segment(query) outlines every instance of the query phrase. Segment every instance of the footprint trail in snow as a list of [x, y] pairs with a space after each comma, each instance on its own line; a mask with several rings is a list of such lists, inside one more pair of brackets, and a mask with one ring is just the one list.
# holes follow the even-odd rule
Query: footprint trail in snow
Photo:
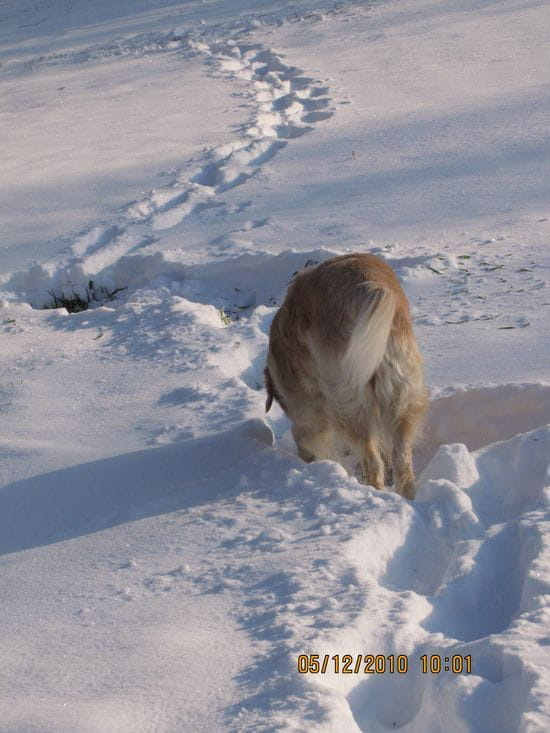
[[97, 225], [76, 236], [71, 246], [72, 257], [61, 263], [34, 266], [27, 272], [15, 273], [8, 285], [27, 297], [35, 307], [41, 307], [50, 302], [49, 292], [66, 289], [80, 291], [90, 281], [112, 289], [142, 284], [155, 274], [149, 253], [164, 231], [182, 224], [186, 218], [212, 208], [223, 207], [224, 193], [242, 185], [259, 174], [272, 158], [290, 142], [313, 130], [318, 123], [331, 117], [334, 112], [328, 86], [304, 74], [302, 70], [285, 62], [282, 56], [257, 44], [231, 40], [210, 42], [171, 35], [171, 47], [181, 43], [186, 53], [193, 53], [206, 61], [210, 73], [246, 85], [246, 106], [252, 109], [248, 119], [241, 127], [235, 140], [209, 150], [203, 155], [204, 161], [199, 167], [183, 166], [191, 171], [180, 175], [173, 183], [152, 191], [141, 200], [128, 204], [116, 219], [105, 225]]
[[150, 221], [152, 229], [156, 231], [174, 227], [198, 207], [215, 206], [221, 194], [245, 183], [248, 179], [257, 174], [268, 161], [291, 140], [311, 131], [313, 124], [328, 118], [333, 114], [328, 89], [319, 82], [303, 75], [302, 70], [285, 64], [279, 55], [258, 45], [233, 42], [211, 44], [196, 42], [192, 47], [207, 57], [216, 72], [248, 83], [251, 89], [252, 103], [255, 109], [249, 121], [243, 126], [241, 139], [210, 151], [205, 164], [191, 175], [187, 181], [179, 182], [165, 189], [158, 191], [128, 208], [129, 216], [139, 221]]

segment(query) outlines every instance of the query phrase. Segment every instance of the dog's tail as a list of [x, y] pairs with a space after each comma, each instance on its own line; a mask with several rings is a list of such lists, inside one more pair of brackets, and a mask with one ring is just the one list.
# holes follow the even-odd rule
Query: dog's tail
[[386, 351], [396, 307], [394, 296], [391, 290], [382, 287], [375, 283], [367, 282], [359, 287], [369, 288], [367, 298], [362, 294], [361, 300], [347, 346], [337, 365], [337, 401], [344, 405], [362, 398], [364, 389], [379, 367]]

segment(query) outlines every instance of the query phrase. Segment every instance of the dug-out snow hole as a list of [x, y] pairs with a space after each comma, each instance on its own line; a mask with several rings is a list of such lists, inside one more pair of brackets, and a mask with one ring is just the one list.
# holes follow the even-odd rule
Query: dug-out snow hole
[[82, 287], [74, 287], [69, 290], [63, 289], [57, 292], [52, 289], [47, 293], [51, 298], [50, 302], [43, 305], [43, 309], [50, 309], [65, 308], [68, 313], [78, 313], [86, 310], [92, 307], [96, 307], [118, 299], [118, 294], [126, 290], [125, 286], [120, 287], [110, 290], [104, 286], [95, 284], [94, 280], [89, 280], [87, 285]]

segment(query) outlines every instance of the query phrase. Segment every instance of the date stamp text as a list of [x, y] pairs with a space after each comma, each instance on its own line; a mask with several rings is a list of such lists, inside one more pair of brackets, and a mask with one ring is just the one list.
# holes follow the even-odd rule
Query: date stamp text
[[460, 655], [442, 656], [438, 654], [424, 655], [415, 658], [402, 654], [397, 655], [367, 654], [336, 654], [332, 655], [300, 654], [297, 660], [297, 669], [300, 674], [325, 674], [329, 673], [340, 674], [406, 674], [414, 666], [420, 665], [420, 669], [423, 674], [438, 674], [446, 672], [454, 674], [472, 674], [472, 655]]

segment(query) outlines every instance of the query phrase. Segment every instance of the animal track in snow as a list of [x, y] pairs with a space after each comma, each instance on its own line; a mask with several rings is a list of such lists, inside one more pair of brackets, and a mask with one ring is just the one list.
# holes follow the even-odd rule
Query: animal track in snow
[[303, 75], [302, 70], [284, 63], [279, 55], [260, 46], [227, 41], [210, 45], [203, 42], [194, 42], [193, 47], [206, 56], [215, 74], [246, 81], [250, 86], [254, 111], [241, 131], [241, 137], [237, 141], [211, 150], [205, 163], [185, 181], [178, 182], [153, 193], [128, 207], [128, 217], [138, 221], [149, 220], [154, 231], [174, 227], [199, 207], [207, 204], [209, 200], [243, 184], [253, 176], [291, 140], [299, 137], [313, 129], [312, 125], [333, 115], [327, 87], [320, 82]]
[[[73, 293], [86, 287], [89, 281], [111, 288], [126, 268], [120, 266], [122, 261], [141, 252], [157, 241], [159, 232], [177, 226], [188, 216], [212, 207], [221, 207], [224, 214], [232, 212], [224, 208], [223, 195], [257, 175], [271, 159], [291, 141], [313, 130], [316, 124], [335, 114], [328, 88], [321, 82], [305, 75], [301, 69], [285, 63], [280, 55], [257, 44], [248, 44], [230, 40], [210, 43], [186, 38], [170, 39], [170, 47], [179, 42], [184, 52], [191, 50], [208, 63], [211, 74], [246, 83], [247, 89], [247, 105], [253, 110], [234, 141], [207, 151], [203, 163], [188, 174], [163, 187], [152, 191], [142, 199], [128, 204], [113, 221], [87, 229], [76, 236], [71, 245], [71, 256], [61, 264], [36, 266], [27, 272], [15, 273], [8, 285], [11, 290], [18, 291], [36, 307], [45, 307], [52, 301], [47, 296], [48, 291]], [[133, 286], [128, 282], [122, 281], [117, 287]], [[217, 246], [223, 249], [224, 243], [221, 239]]]

